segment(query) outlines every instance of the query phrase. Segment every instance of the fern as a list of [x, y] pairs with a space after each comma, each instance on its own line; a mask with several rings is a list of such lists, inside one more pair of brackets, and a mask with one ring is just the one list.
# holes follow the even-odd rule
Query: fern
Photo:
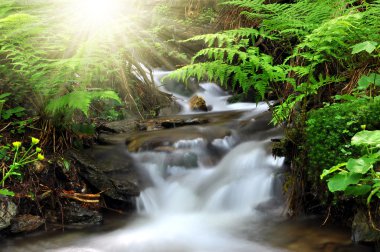
[[[266, 38], [274, 40], [275, 37], [266, 32], [262, 29], [257, 30], [252, 28], [239, 28], [241, 29], [229, 30], [213, 34], [198, 35], [183, 41], [184, 42], [201, 40], [205, 42], [209, 47], [213, 46], [217, 43], [217, 47], [231, 46], [235, 44], [237, 40], [244, 38], [252, 40], [255, 40], [260, 37], [262, 38]], [[248, 42], [250, 41], [245, 41]]]
[[[192, 59], [192, 64], [179, 69], [168, 75], [167, 78], [174, 78], [185, 82], [191, 77], [196, 77], [198, 81], [206, 79], [210, 81], [218, 82], [223, 86], [227, 87], [231, 85], [232, 89], [239, 85], [245, 93], [251, 88], [255, 89], [262, 100], [268, 90], [270, 82], [284, 81], [286, 78], [286, 73], [284, 69], [279, 66], [274, 66], [272, 57], [260, 52], [258, 47], [251, 46], [258, 38], [273, 39], [277, 39], [262, 30], [247, 28], [240, 28], [242, 29], [229, 30], [215, 34], [209, 34], [196, 36], [186, 41], [202, 40], [206, 43], [208, 47], [199, 51]], [[199, 62], [197, 61], [207, 60], [207, 62]]]
[[93, 92], [85, 91], [74, 91], [65, 95], [50, 101], [46, 108], [48, 112], [55, 114], [63, 112], [70, 114], [77, 110], [81, 111], [84, 115], [88, 116], [89, 111], [91, 102], [96, 99], [111, 99], [121, 103], [119, 96], [113, 91], [91, 91]]

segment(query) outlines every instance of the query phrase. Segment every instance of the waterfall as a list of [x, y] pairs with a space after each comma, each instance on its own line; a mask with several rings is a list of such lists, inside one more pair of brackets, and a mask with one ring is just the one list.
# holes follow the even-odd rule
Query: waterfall
[[[281, 216], [282, 204], [281, 197], [275, 189], [283, 163], [283, 159], [272, 157], [270, 137], [278, 137], [278, 131], [271, 131], [267, 121], [255, 131], [248, 134], [243, 132], [256, 127], [239, 125], [252, 125], [264, 123], [256, 119], [268, 109], [266, 104], [257, 104], [244, 103], [232, 105], [227, 104], [228, 94], [213, 83], [204, 83], [195, 93], [202, 96], [213, 108], [212, 112], [220, 111], [245, 110], [233, 122], [225, 121], [224, 126], [232, 133], [221, 138], [210, 139], [208, 132], [213, 131], [212, 125], [196, 126], [203, 136], [190, 139], [179, 139], [170, 145], [171, 151], [159, 152], [149, 149], [132, 154], [138, 169], [145, 177], [146, 184], [142, 185], [144, 189], [136, 200], [138, 215], [134, 222], [124, 228], [96, 238], [90, 238], [85, 247], [98, 251], [105, 251], [180, 252], [187, 251], [192, 252], [235, 251], [239, 252], [258, 251], [279, 251], [279, 250], [248, 237], [245, 231], [262, 224], [264, 220]], [[186, 114], [191, 113], [186, 103], [189, 97], [175, 94], [183, 108], [182, 113]], [[219, 159], [213, 156], [216, 152], [223, 153]], [[157, 73], [156, 80], [161, 76], [165, 73]], [[265, 132], [265, 137], [258, 137]], [[217, 161], [210, 162], [212, 158]], [[172, 134], [167, 130], [167, 135]]]
[[[157, 143], [149, 149], [149, 143], [140, 152], [128, 154], [134, 159], [135, 168], [144, 178], [141, 185], [142, 191], [136, 202], [138, 211], [132, 221], [117, 230], [101, 234], [90, 235], [77, 241], [71, 245], [53, 251], [80, 251], [103, 252], [107, 251], [134, 252], [219, 252], [283, 251], [270, 245], [256, 234], [268, 220], [281, 217], [283, 207], [281, 193], [276, 190], [281, 182], [280, 176], [284, 159], [274, 158], [271, 153], [271, 138], [279, 137], [282, 133], [268, 125], [270, 117], [267, 104], [238, 103], [233, 105], [227, 103], [228, 94], [213, 83], [203, 83], [193, 93], [200, 95], [212, 106], [212, 111], [201, 115], [213, 117], [208, 124], [190, 126], [174, 129], [167, 129], [159, 132], [164, 148], [157, 148]], [[191, 93], [182, 95], [173, 93], [183, 108], [181, 114], [193, 113], [188, 107], [187, 103]], [[156, 72], [155, 77], [156, 81], [160, 86], [159, 79], [165, 72]], [[225, 111], [229, 111], [229, 117], [225, 117]], [[165, 134], [167, 135], [169, 140], [165, 142]], [[156, 132], [149, 132], [153, 137]]]

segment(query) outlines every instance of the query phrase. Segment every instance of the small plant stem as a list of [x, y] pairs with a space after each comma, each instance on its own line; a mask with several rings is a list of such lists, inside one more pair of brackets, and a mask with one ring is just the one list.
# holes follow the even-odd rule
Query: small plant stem
[[24, 157], [21, 159], [19, 161], [20, 164], [26, 164], [22, 162], [24, 162], [33, 156], [37, 154], [35, 151], [34, 153], [33, 153], [28, 156]]
[[[2, 168], [2, 176], [4, 179], [5, 173], [5, 165], [3, 165]], [[2, 188], [3, 186], [3, 189], [5, 184], [3, 180], [2, 182]]]
[[5, 175], [2, 179], [1, 182], [1, 184], [4, 184], [5, 180], [10, 177], [11, 174], [16, 167], [19, 167], [16, 165], [12, 165], [10, 169]]
[[34, 159], [23, 163], [21, 164], [24, 165], [38, 161], [38, 159]]
[[16, 163], [16, 159], [18, 155], [19, 149], [19, 147], [17, 147], [16, 150], [13, 161], [13, 165], [14, 164]]
[[34, 145], [35, 144], [31, 144], [29, 148], [28, 149], [21, 158], [20, 161], [20, 163], [22, 159], [23, 161], [25, 157], [29, 152]]

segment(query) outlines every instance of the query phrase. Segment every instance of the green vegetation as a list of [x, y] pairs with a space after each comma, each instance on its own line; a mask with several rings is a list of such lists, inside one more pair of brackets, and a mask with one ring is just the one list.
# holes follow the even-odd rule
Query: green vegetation
[[[26, 166], [39, 158], [40, 148], [53, 152], [73, 146], [80, 146], [84, 135], [93, 137], [98, 121], [156, 116], [160, 107], [170, 102], [169, 98], [156, 89], [150, 67], [179, 68], [167, 76], [185, 82], [191, 78], [214, 81], [235, 93], [235, 97], [246, 97], [249, 93], [251, 100], [279, 100], [273, 107], [273, 124], [286, 126], [286, 152], [292, 163], [287, 184], [290, 209], [311, 212], [322, 209], [322, 213], [331, 206], [342, 207], [349, 201], [361, 206], [365, 197], [368, 205], [380, 196], [379, 165], [380, 91], [380, 1], [328, 0], [267, 1], [263, 0], [196, 0], [192, 1], [172, 0], [131, 2], [115, 0], [119, 5], [113, 7], [99, 6], [104, 10], [110, 11], [109, 15], [98, 13], [88, 0], [30, 1], [2, 0], [0, 5], [0, 160], [3, 171], [0, 194], [12, 196], [13, 192], [7, 189], [11, 181], [27, 172]], [[27, 151], [18, 143], [32, 137], [42, 139], [38, 149], [34, 142]]]
[[[11, 176], [22, 178], [23, 174], [22, 168], [29, 164], [31, 164], [35, 162], [44, 160], [44, 157], [42, 153], [42, 149], [40, 147], [36, 147], [40, 141], [39, 139], [32, 137], [31, 139], [31, 143], [28, 149], [22, 148], [22, 143], [18, 141], [12, 143], [13, 147], [10, 151], [12, 153], [8, 153], [10, 146], [1, 146], [2, 154], [1, 159], [6, 160], [13, 160], [9, 166], [9, 170], [5, 171], [5, 169], [3, 166], [3, 175], [2, 179], [0, 183], [3, 188], [5, 183]], [[0, 194], [10, 196], [15, 196], [14, 192], [7, 189], [0, 189]]]
[[[223, 24], [230, 29], [215, 33], [196, 36], [182, 42], [203, 41], [204, 47], [193, 56], [191, 64], [174, 71], [169, 77], [184, 81], [194, 77], [199, 80], [214, 80], [229, 89], [246, 94], [254, 92], [252, 100], [279, 99], [280, 104], [273, 107], [273, 124], [284, 125], [287, 130], [286, 153], [293, 163], [287, 184], [290, 208], [296, 211], [302, 209], [307, 212], [326, 211], [332, 204], [338, 208], [344, 206], [346, 201], [359, 194], [354, 192], [347, 194], [346, 190], [367, 188], [361, 191], [370, 199], [377, 193], [377, 161], [372, 152], [363, 152], [362, 146], [351, 143], [351, 138], [366, 126], [367, 130], [375, 131], [380, 129], [380, 104], [379, 100], [380, 76], [379, 70], [380, 42], [380, 17], [380, 1], [354, 1], [326, 0], [320, 1], [304, 0], [294, 1], [233, 0], [221, 2], [223, 18], [230, 21], [231, 25]], [[347, 184], [347, 174], [353, 174], [353, 160], [363, 160], [372, 158], [364, 170], [354, 175], [355, 183]], [[341, 184], [340, 190], [330, 189], [320, 178], [321, 172], [330, 168], [331, 174], [327, 175], [329, 186]], [[361, 197], [353, 198], [358, 207], [361, 203]], [[338, 192], [334, 198], [327, 191]], [[344, 197], [338, 191], [346, 191]]]
[[367, 196], [367, 205], [369, 206], [373, 196], [380, 198], [380, 172], [378, 171], [378, 167], [380, 160], [380, 130], [373, 131], [361, 131], [354, 136], [351, 141], [351, 145], [361, 147], [363, 155], [356, 159], [350, 158], [347, 162], [341, 163], [329, 169], [325, 169], [321, 175], [321, 179], [323, 179], [327, 176], [329, 176], [328, 183], [328, 187], [331, 192], [343, 191], [348, 196], [354, 196], [358, 197], [363, 196]]
[[[314, 186], [313, 191], [318, 191], [323, 186], [319, 181], [319, 177], [323, 170], [343, 162], [351, 157], [356, 157], [361, 154], [361, 150], [356, 146], [351, 144], [351, 138], [361, 130], [364, 124], [368, 130], [377, 130], [380, 126], [380, 99], [376, 98], [366, 99], [363, 98], [348, 102], [330, 105], [320, 109], [311, 111], [308, 115], [308, 119], [306, 123], [306, 133], [307, 165], [308, 181]], [[319, 195], [322, 198], [326, 195]]]

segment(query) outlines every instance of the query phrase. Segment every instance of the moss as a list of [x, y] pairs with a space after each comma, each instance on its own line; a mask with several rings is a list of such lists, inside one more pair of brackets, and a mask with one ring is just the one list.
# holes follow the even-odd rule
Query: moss
[[304, 150], [307, 156], [305, 165], [307, 168], [307, 181], [311, 193], [318, 196], [318, 200], [323, 203], [327, 201], [329, 193], [322, 193], [326, 187], [325, 182], [320, 180], [320, 175], [323, 169], [327, 169], [337, 164], [345, 161], [351, 157], [356, 157], [361, 154], [359, 149], [350, 145], [351, 138], [358, 132], [362, 130], [364, 124], [368, 130], [380, 129], [380, 99], [361, 99], [351, 102], [336, 104], [308, 112], [306, 124]]

